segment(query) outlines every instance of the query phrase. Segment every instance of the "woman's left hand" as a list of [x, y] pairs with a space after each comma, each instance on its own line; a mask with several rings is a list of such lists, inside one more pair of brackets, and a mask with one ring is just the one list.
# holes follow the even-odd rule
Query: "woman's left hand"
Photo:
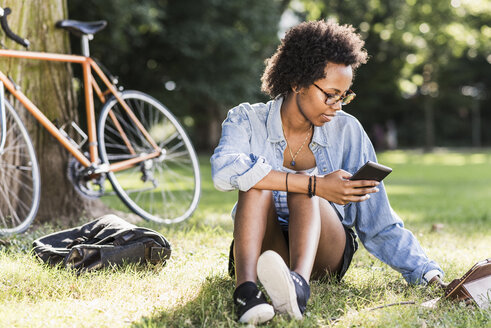
[[435, 285], [443, 289], [445, 289], [448, 285], [448, 283], [443, 282], [439, 276], [437, 275], [431, 279], [428, 283], [428, 284], [433, 285]]
[[345, 205], [350, 202], [361, 202], [370, 198], [369, 194], [380, 191], [375, 187], [379, 185], [379, 182], [370, 180], [355, 180], [357, 181], [349, 180], [351, 174], [343, 170], [337, 170], [317, 179], [317, 190], [316, 195], [340, 205]]

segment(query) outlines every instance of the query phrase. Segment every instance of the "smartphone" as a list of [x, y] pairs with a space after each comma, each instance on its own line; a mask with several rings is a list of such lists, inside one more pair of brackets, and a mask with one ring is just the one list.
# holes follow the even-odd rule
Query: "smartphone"
[[361, 168], [350, 177], [350, 180], [371, 180], [382, 181], [386, 176], [392, 172], [392, 168], [370, 161], [366, 162]]

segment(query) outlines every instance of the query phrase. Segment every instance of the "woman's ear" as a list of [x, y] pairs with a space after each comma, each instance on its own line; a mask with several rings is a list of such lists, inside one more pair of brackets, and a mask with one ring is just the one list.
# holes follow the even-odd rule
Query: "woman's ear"
[[297, 94], [300, 92], [300, 87], [293, 85], [291, 87], [293, 92]]

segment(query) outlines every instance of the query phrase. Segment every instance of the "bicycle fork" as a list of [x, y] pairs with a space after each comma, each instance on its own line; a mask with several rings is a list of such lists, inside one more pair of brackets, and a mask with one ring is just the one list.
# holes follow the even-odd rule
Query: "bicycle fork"
[[0, 81], [0, 155], [3, 154], [6, 138], [6, 114], [4, 94], [4, 87], [3, 82]]

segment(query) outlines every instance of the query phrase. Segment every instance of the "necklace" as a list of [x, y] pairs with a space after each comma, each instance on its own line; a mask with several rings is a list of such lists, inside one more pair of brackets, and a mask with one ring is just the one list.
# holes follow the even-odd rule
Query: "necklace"
[[309, 131], [301, 146], [300, 147], [294, 155], [293, 154], [288, 142], [286, 135], [284, 132], [284, 129], [283, 131], [289, 152], [292, 160], [291, 160], [290, 164], [293, 168], [296, 164], [295, 159], [304, 146], [306, 142], [310, 136], [310, 128]]

